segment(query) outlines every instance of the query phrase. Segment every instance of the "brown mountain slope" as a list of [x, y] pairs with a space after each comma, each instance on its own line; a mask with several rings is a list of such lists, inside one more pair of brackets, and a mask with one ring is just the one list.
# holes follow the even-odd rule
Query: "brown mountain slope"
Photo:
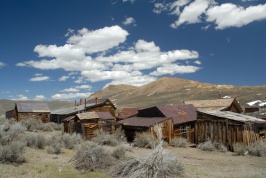
[[212, 99], [219, 98], [222, 96], [227, 96], [236, 97], [242, 106], [243, 107], [247, 102], [259, 99], [264, 99], [266, 95], [266, 86], [241, 86], [241, 87], [229, 85], [219, 85], [197, 82], [199, 81], [188, 80], [177, 78], [164, 77], [157, 80], [148, 84], [144, 85], [140, 87], [135, 87], [128, 85], [113, 85], [109, 86], [104, 89], [94, 93], [88, 98], [91, 99], [96, 97], [102, 98], [106, 97], [111, 99], [117, 106], [119, 110], [124, 107], [148, 107], [156, 105], [164, 105], [168, 104], [175, 105], [181, 105], [183, 100], [206, 99]]

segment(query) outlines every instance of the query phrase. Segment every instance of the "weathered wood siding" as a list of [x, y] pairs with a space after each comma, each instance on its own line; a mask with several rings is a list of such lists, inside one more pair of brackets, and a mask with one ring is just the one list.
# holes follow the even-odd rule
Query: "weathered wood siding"
[[259, 132], [258, 128], [255, 124], [249, 123], [245, 123], [216, 117], [200, 113], [198, 113], [198, 118], [197, 122], [195, 126], [195, 135], [196, 143], [204, 142], [209, 139], [209, 140], [216, 141], [216, 142], [224, 144], [226, 146], [231, 150], [233, 149], [233, 145], [237, 142], [239, 142], [244, 144], [248, 146], [252, 143], [256, 142], [259, 138]]
[[110, 105], [102, 105], [104, 106], [100, 106], [93, 108], [89, 108], [85, 111], [89, 112], [93, 111], [98, 112], [110, 112], [110, 113], [114, 118], [115, 116], [115, 109]]
[[27, 119], [33, 118], [34, 119], [40, 120], [45, 123], [49, 122], [50, 121], [49, 117], [50, 113], [46, 112], [48, 113], [42, 113], [44, 112], [38, 113], [39, 112], [34, 113], [36, 112], [32, 113], [26, 113], [21, 112], [17, 113], [15, 120], [16, 119], [17, 121], [21, 121]]
[[[195, 123], [190, 123], [192, 124], [185, 124], [179, 125], [175, 125], [173, 131], [173, 137], [175, 138], [179, 138], [181, 137], [186, 139], [191, 143], [195, 143]], [[186, 133], [181, 133], [181, 126], [186, 126]]]
[[[172, 139], [173, 131], [173, 123], [172, 119], [170, 119], [165, 121], [161, 123], [156, 124], [162, 129], [162, 136], [164, 140], [170, 143]], [[153, 126], [152, 128], [151, 126], [150, 130], [151, 134], [156, 137], [157, 137]]]

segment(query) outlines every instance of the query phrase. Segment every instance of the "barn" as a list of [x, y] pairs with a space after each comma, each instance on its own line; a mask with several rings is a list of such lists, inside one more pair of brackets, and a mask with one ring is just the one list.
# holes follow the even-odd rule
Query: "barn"
[[50, 120], [50, 110], [47, 104], [48, 103], [39, 103], [33, 102], [35, 103], [16, 103], [15, 106], [14, 110], [8, 111], [6, 115], [7, 115], [7, 118], [13, 118], [18, 121], [20, 121], [31, 118], [40, 120], [43, 122], [49, 122]]
[[224, 98], [220, 99], [216, 99], [200, 100], [188, 100], [184, 101], [184, 105], [191, 104], [199, 110], [208, 110], [225, 111], [229, 111], [237, 113], [242, 113], [243, 111], [240, 105], [236, 99], [237, 98]]
[[238, 142], [244, 143], [245, 145], [249, 145], [257, 141], [261, 137], [265, 130], [265, 125], [266, 121], [253, 117], [233, 112], [227, 111], [198, 111], [197, 114], [198, 114], [195, 129], [195, 137], [196, 143], [204, 142], [209, 139], [223, 144], [229, 148], [229, 150], [232, 150], [235, 143]]
[[79, 113], [86, 112], [96, 111], [101, 112], [110, 112], [113, 117], [115, 117], [116, 106], [107, 98], [100, 99], [96, 97], [95, 99], [88, 100], [84, 100], [84, 103], [82, 99], [80, 100], [80, 104], [77, 106], [72, 107], [68, 108], [64, 108], [52, 111], [51, 114], [51, 120], [52, 122], [61, 123], [62, 121], [63, 120], [71, 116], [74, 116]]

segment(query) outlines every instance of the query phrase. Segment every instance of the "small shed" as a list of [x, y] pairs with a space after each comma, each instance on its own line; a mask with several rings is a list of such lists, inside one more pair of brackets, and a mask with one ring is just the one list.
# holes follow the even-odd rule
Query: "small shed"
[[204, 142], [208, 139], [221, 143], [228, 147], [231, 151], [233, 148], [233, 143], [240, 142], [246, 145], [253, 143], [259, 139], [261, 133], [265, 133], [265, 125], [266, 121], [253, 117], [241, 114], [228, 111], [198, 111], [198, 117], [196, 125], [195, 130], [196, 143]]
[[35, 103], [17, 103], [15, 104], [14, 113], [14, 119], [18, 121], [20, 121], [31, 118], [35, 119], [42, 120], [42, 122], [49, 122], [50, 120], [50, 109], [47, 104], [48, 103], [39, 103], [33, 102]]
[[237, 98], [223, 98], [221, 99], [217, 99], [199, 100], [190, 100], [184, 101], [184, 105], [191, 104], [199, 110], [208, 110], [225, 111], [229, 111], [237, 113], [242, 113], [243, 111], [240, 105], [236, 99]]
[[172, 118], [162, 117], [133, 117], [119, 121], [120, 124], [122, 124], [122, 128], [124, 131], [128, 141], [133, 141], [135, 136], [136, 132], [149, 132], [153, 135], [156, 136], [154, 129], [155, 126], [159, 126], [162, 130], [162, 135], [163, 139], [169, 142], [170, 142], [172, 138], [173, 122]]
[[114, 131], [113, 124], [115, 122], [115, 118], [108, 112], [98, 112], [92, 111], [94, 112], [88, 112], [76, 114], [76, 115], [74, 118], [75, 132], [80, 133], [87, 139], [85, 140], [90, 140], [92, 139], [94, 135], [93, 132], [101, 129], [105, 131], [110, 132]]
[[260, 111], [260, 107], [257, 105], [248, 106], [250, 105], [246, 106], [245, 107], [245, 113], [251, 113]]

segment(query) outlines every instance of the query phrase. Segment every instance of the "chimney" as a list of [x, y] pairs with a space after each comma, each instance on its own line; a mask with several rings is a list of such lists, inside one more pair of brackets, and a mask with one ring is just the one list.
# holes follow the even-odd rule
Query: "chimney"
[[84, 103], [84, 99], [80, 99], [80, 105], [83, 105]]
[[97, 96], [95, 99], [95, 104], [99, 104], [99, 100]]
[[86, 111], [86, 98], [85, 100], [85, 113]]

